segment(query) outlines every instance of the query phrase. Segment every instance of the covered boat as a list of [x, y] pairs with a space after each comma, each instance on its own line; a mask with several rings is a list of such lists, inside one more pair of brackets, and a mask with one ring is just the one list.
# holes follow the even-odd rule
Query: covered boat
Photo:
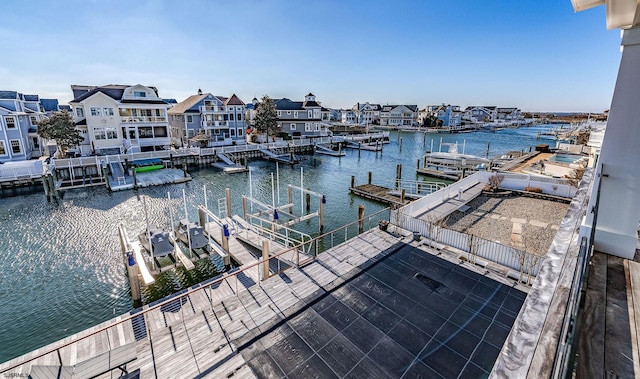
[[[198, 249], [203, 248], [208, 245], [209, 242], [207, 237], [204, 234], [204, 229], [199, 225], [186, 219], [181, 219], [178, 225], [175, 229], [175, 234], [178, 239], [185, 244], [193, 249]], [[190, 246], [189, 243], [189, 235], [190, 237]]]
[[[162, 257], [173, 253], [174, 248], [170, 241], [169, 235], [169, 231], [159, 227], [150, 226], [146, 232], [139, 234], [139, 239], [143, 247], [152, 254], [153, 257]], [[150, 239], [151, 245], [149, 242]]]

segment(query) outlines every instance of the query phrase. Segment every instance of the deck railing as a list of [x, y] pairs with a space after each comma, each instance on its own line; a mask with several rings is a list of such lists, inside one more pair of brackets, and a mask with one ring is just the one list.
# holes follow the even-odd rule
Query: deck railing
[[394, 212], [391, 216], [392, 224], [398, 224], [401, 228], [418, 233], [436, 245], [443, 245], [452, 247], [465, 253], [464, 258], [473, 263], [477, 263], [477, 257], [496, 263], [513, 270], [517, 280], [530, 284], [532, 278], [536, 276], [544, 260], [544, 256], [537, 255], [473, 235], [455, 231], [420, 219], [398, 216]]
[[[69, 362], [62, 362], [62, 356], [68, 356], [60, 351], [75, 344], [80, 344], [88, 338], [104, 332], [115, 335], [121, 333], [115, 328], [130, 321], [136, 341], [148, 338], [148, 326], [150, 322], [147, 318], [148, 314], [153, 311], [171, 312], [174, 316], [184, 320], [184, 304], [189, 302], [189, 295], [203, 292], [209, 300], [212, 310], [214, 305], [212, 291], [225, 281], [235, 290], [235, 295], [239, 294], [238, 288], [251, 279], [246, 274], [252, 270], [258, 271], [257, 277], [261, 277], [263, 265], [269, 263], [263, 259], [258, 261], [247, 265], [240, 269], [236, 269], [187, 289], [169, 298], [155, 302], [133, 310], [119, 318], [106, 321], [107, 325], [100, 325], [93, 327], [91, 331], [71, 341], [69, 338], [55, 342], [48, 347], [44, 347], [40, 353], [26, 355], [24, 359], [16, 362], [10, 361], [0, 365], [0, 372], [6, 376], [27, 374], [23, 372], [19, 374], [11, 372], [42, 357], [53, 354], [57, 357], [59, 365], [69, 364]], [[302, 244], [282, 251], [268, 258], [275, 259], [286, 254], [296, 254], [298, 265], [302, 265], [312, 261], [321, 253], [356, 236], [377, 226], [380, 220], [388, 220], [389, 214], [388, 208], [314, 238]], [[309, 255], [300, 256], [302, 251], [310, 251]], [[272, 275], [278, 274], [291, 266], [287, 266]]]

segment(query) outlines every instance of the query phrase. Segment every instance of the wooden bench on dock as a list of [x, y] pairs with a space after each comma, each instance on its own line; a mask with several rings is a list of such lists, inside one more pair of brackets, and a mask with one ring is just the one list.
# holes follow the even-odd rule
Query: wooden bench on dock
[[54, 378], [61, 379], [85, 379], [94, 378], [98, 376], [109, 372], [115, 369], [120, 369], [124, 375], [120, 378], [134, 378], [139, 377], [139, 369], [134, 372], [128, 373], [125, 365], [137, 359], [136, 343], [131, 343], [113, 349], [72, 366], [53, 366], [35, 365], [31, 367], [29, 377], [33, 379], [50, 379]]

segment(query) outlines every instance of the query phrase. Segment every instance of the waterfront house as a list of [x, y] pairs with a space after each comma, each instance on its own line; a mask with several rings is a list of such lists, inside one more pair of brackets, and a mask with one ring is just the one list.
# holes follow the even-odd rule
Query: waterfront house
[[304, 137], [325, 136], [329, 134], [329, 129], [328, 131], [330, 110], [324, 107], [317, 101], [314, 94], [310, 93], [305, 96], [305, 101], [293, 101], [287, 98], [274, 99], [274, 103], [277, 111], [278, 124], [283, 133], [285, 133], [290, 137]]
[[469, 120], [475, 123], [494, 122], [498, 118], [497, 107], [495, 106], [468, 106], [464, 112], [464, 118]]
[[442, 104], [440, 105], [432, 105], [426, 107], [426, 114], [434, 115], [443, 122], [442, 126], [451, 130], [457, 129], [461, 127], [462, 121], [462, 112], [460, 106], [454, 105], [448, 105]]
[[413, 126], [417, 125], [418, 109], [417, 105], [385, 105], [380, 108], [379, 115], [380, 120], [379, 122], [381, 126], [397, 127], [398, 126]]
[[157, 88], [138, 84], [133, 86], [125, 85], [109, 85], [101, 86], [71, 85], [74, 98], [70, 103], [73, 117], [77, 127], [85, 136], [85, 141], [75, 152], [84, 155], [96, 154], [100, 155], [165, 150], [170, 148], [169, 126], [167, 112], [169, 105], [159, 97]]
[[367, 102], [363, 103], [358, 103], [352, 107], [354, 113], [358, 124], [363, 125], [371, 125], [380, 124], [380, 113], [382, 109], [381, 104], [371, 104]]
[[352, 109], [341, 109], [341, 121], [342, 123], [351, 124], [355, 124], [356, 122], [356, 112]]
[[197, 94], [190, 96], [183, 101], [174, 105], [168, 112], [172, 138], [182, 145], [189, 141], [193, 144], [210, 146], [223, 145], [244, 142], [245, 131], [247, 126], [245, 121], [247, 108], [244, 102], [234, 94], [230, 97], [216, 96], [199, 90]]
[[512, 108], [496, 108], [497, 117], [496, 119], [502, 122], [512, 123], [517, 122], [523, 120], [523, 116], [521, 112], [518, 108], [510, 107]]
[[45, 118], [45, 113], [38, 95], [25, 95], [16, 91], [0, 91], [0, 162], [26, 160], [38, 157], [43, 154], [43, 149], [41, 140], [37, 133], [37, 122]]

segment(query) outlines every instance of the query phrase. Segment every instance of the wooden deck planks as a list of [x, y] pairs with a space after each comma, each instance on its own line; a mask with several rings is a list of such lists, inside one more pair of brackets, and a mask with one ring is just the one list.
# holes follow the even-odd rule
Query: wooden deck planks
[[605, 319], [606, 334], [604, 355], [605, 361], [605, 373], [612, 373], [621, 378], [628, 378], [637, 377], [634, 373], [634, 368], [632, 347], [630, 335], [630, 327], [628, 311], [627, 294], [626, 288], [627, 282], [622, 258], [613, 256], [608, 256], [607, 263], [607, 286], [606, 293], [607, 299]]
[[[375, 229], [321, 254], [318, 259], [298, 269], [291, 269], [262, 282], [247, 273], [235, 284], [235, 279], [229, 279], [191, 294], [185, 300], [173, 302], [145, 314], [148, 337], [137, 341], [136, 347], [138, 359], [128, 365], [131, 370], [140, 368], [142, 377], [191, 377], [199, 375], [206, 377], [225, 377], [233, 372], [233, 377], [252, 377], [252, 373], [240, 355], [236, 354], [233, 341], [249, 334], [271, 329], [274, 321], [287, 317], [298, 310], [308, 301], [332, 286], [357, 272], [359, 266], [398, 243], [398, 239], [385, 232]], [[64, 359], [80, 361], [115, 347], [135, 340], [132, 325], [129, 321], [69, 347]], [[50, 355], [37, 360], [37, 364], [57, 364], [57, 355]], [[70, 337], [68, 341], [90, 332], [92, 328]], [[121, 320], [121, 316], [109, 322]], [[239, 291], [236, 295], [236, 284]]]

